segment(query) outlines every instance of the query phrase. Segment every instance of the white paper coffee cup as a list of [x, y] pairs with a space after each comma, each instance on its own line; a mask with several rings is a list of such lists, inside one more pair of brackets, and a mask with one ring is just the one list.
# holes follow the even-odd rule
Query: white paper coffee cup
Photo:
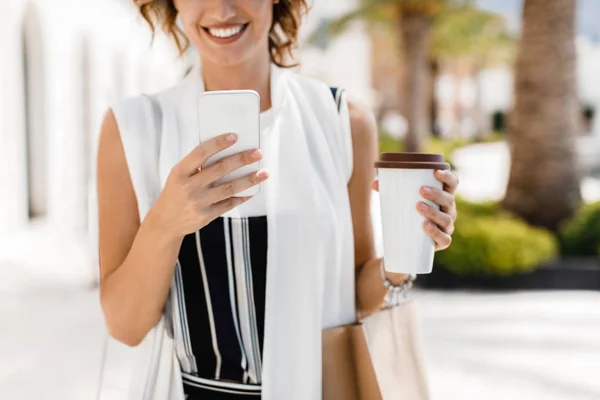
[[439, 208], [436, 204], [423, 198], [420, 193], [421, 186], [427, 186], [442, 189], [444, 185], [435, 178], [434, 170], [446, 170], [450, 168], [441, 154], [415, 153], [382, 153], [379, 160], [374, 166], [378, 169], [383, 239], [384, 267], [386, 271], [393, 273], [418, 274], [428, 274], [432, 271], [435, 248], [435, 242], [424, 232], [424, 224], [426, 220], [417, 210], [417, 204], [422, 201], [434, 207]]

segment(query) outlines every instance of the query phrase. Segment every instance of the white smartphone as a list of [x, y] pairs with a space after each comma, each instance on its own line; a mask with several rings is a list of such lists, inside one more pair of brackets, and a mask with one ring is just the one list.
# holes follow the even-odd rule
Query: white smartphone
[[[232, 146], [227, 149], [216, 154], [208, 159], [204, 167], [209, 166], [222, 158], [253, 149], [260, 149], [260, 98], [257, 92], [250, 90], [236, 90], [232, 91], [215, 91], [203, 92], [198, 98], [199, 142], [203, 143], [219, 135], [226, 133], [237, 133], [238, 141]], [[219, 184], [243, 177], [260, 169], [260, 161], [250, 165], [246, 165], [218, 180], [214, 184]], [[253, 196], [259, 193], [260, 184], [237, 194], [237, 197]]]

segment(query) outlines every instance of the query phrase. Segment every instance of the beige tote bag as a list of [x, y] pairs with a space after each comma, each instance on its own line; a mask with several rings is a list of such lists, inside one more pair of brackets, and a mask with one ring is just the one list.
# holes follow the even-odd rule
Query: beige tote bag
[[323, 400], [428, 400], [429, 396], [416, 320], [416, 306], [414, 301], [407, 301], [401, 305], [380, 311], [365, 318], [362, 323], [323, 330]]

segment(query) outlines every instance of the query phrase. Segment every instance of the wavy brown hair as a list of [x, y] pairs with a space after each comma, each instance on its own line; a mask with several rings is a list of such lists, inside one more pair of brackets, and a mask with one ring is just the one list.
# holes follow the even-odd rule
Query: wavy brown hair
[[[281, 0], [273, 5], [273, 20], [269, 34], [269, 51], [272, 62], [281, 67], [292, 67], [296, 65], [286, 63], [286, 58], [293, 59], [293, 50], [297, 44], [298, 34], [302, 17], [308, 10], [307, 0]], [[133, 0], [140, 13], [154, 32], [158, 26], [173, 40], [181, 55], [187, 50], [190, 44], [188, 39], [176, 23], [177, 17], [177, 11], [172, 0]]]

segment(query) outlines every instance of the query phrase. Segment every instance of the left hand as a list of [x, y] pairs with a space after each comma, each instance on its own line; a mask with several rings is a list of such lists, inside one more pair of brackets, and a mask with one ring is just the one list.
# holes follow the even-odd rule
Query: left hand
[[[452, 240], [451, 236], [454, 231], [454, 223], [457, 217], [457, 211], [454, 197], [459, 181], [458, 176], [450, 170], [435, 170], [435, 178], [443, 184], [443, 190], [431, 187], [422, 187], [420, 193], [424, 198], [433, 202], [439, 206], [440, 210], [435, 209], [424, 202], [417, 203], [417, 209], [419, 213], [429, 220], [424, 223], [424, 231], [435, 241], [435, 251], [444, 250], [450, 246]], [[373, 190], [379, 190], [378, 180], [373, 182]]]

